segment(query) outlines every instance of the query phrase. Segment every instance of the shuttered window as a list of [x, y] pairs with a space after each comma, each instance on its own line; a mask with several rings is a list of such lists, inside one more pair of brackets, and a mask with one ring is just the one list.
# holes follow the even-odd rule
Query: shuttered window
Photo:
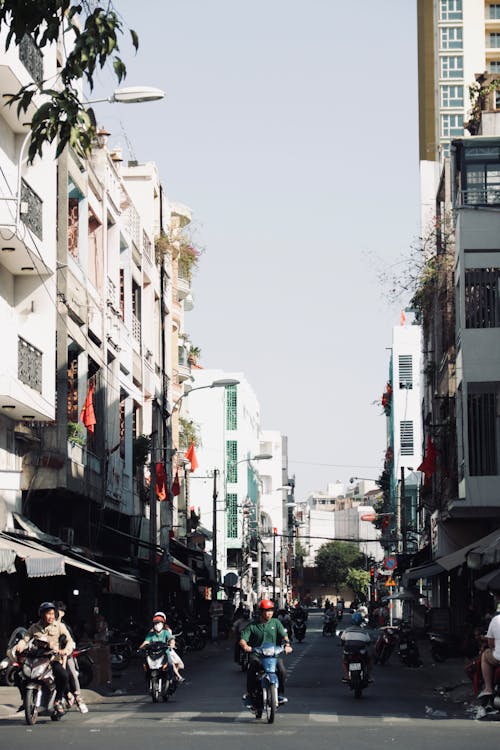
[[226, 455], [227, 477], [227, 481], [231, 483], [235, 483], [238, 481], [237, 470], [237, 440], [227, 440], [226, 443]]
[[233, 539], [238, 537], [238, 520], [237, 497], [237, 493], [228, 493], [226, 497], [227, 519], [227, 537]]
[[480, 268], [478, 269], [466, 269], [465, 274], [465, 314], [466, 328], [491, 328], [500, 326], [500, 313], [498, 301], [498, 296], [500, 273], [500, 269], [494, 268]]
[[402, 456], [406, 456], [413, 455], [414, 451], [414, 442], [413, 425], [413, 421], [400, 421], [400, 451]]
[[226, 430], [237, 430], [237, 388], [235, 384], [231, 386], [226, 386], [225, 390], [226, 396]]
[[399, 388], [413, 389], [413, 380], [412, 357], [411, 355], [399, 355]]
[[492, 476], [497, 474], [497, 449], [496, 426], [496, 404], [497, 396], [495, 392], [471, 392], [473, 387], [470, 383], [467, 401], [468, 415], [469, 472], [470, 476]]

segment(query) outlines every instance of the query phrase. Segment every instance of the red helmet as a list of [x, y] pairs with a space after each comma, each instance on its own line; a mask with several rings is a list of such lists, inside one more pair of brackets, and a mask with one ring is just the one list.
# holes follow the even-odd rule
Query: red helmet
[[259, 604], [259, 609], [262, 610], [274, 610], [274, 604], [271, 600], [267, 599], [262, 599]]

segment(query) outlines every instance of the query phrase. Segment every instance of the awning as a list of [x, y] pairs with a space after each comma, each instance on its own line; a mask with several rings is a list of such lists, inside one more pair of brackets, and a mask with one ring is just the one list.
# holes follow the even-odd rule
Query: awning
[[62, 544], [62, 540], [58, 537], [44, 532], [35, 524], [29, 519], [22, 515], [17, 513], [13, 513], [13, 517], [20, 528], [30, 537], [43, 543], [58, 544]]
[[444, 572], [444, 568], [436, 561], [435, 561], [413, 568], [407, 569], [402, 576], [402, 583], [404, 587], [407, 587], [409, 582], [417, 580], [421, 578], [429, 578]]
[[490, 572], [475, 581], [474, 584], [476, 588], [482, 591], [492, 590], [495, 591], [500, 591], [500, 568]]
[[4, 536], [0, 536], [0, 549], [12, 552], [25, 562], [28, 577], [47, 577], [59, 575], [65, 575], [65, 561], [64, 556], [46, 549], [25, 544], [12, 540]]
[[170, 556], [169, 572], [172, 572], [180, 574], [189, 575], [193, 575], [194, 571], [188, 566], [183, 563], [176, 558], [172, 556]]
[[461, 548], [450, 554], [440, 558], [437, 558], [436, 562], [440, 564], [445, 570], [449, 571], [465, 563], [468, 552], [477, 548], [481, 548], [485, 549], [496, 541], [500, 536], [500, 531], [497, 530]]

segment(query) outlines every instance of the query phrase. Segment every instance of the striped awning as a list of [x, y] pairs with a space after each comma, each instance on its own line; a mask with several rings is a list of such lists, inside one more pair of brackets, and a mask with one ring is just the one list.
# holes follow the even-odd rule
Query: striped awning
[[35, 547], [15, 541], [1, 535], [0, 540], [0, 550], [6, 551], [21, 559], [25, 562], [28, 577], [33, 578], [65, 575], [65, 556], [39, 546]]

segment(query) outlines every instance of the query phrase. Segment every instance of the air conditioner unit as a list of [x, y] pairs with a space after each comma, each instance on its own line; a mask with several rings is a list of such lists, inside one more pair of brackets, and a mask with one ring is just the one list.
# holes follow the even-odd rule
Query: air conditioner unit
[[74, 543], [74, 527], [61, 527], [59, 531], [59, 536], [63, 542], [69, 546], [72, 546]]

